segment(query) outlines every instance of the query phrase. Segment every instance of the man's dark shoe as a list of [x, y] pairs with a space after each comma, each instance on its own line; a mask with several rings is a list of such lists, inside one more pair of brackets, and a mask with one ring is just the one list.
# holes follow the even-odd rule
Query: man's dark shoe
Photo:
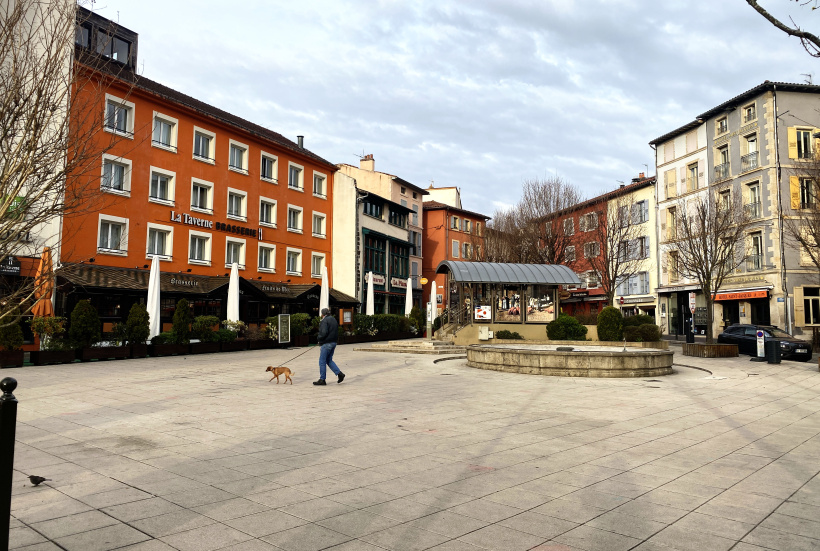
[[322, 386], [322, 385], [326, 385], [326, 383], [324, 379], [320, 379], [314, 382], [313, 381], [313, 385]]
[[342, 372], [340, 372], [338, 376], [338, 380], [337, 383], [342, 383], [345, 377], [345, 374]]

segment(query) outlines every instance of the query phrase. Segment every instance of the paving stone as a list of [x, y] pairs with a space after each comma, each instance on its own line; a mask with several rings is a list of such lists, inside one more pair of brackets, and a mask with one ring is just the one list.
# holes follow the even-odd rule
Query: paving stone
[[316, 551], [337, 545], [352, 540], [350, 537], [318, 525], [310, 524], [297, 527], [271, 534], [261, 539], [287, 551]]
[[361, 510], [357, 510], [351, 512], [317, 521], [316, 524], [346, 535], [356, 538], [400, 524], [400, 521], [365, 511]]
[[159, 538], [164, 542], [181, 551], [211, 551], [249, 540], [252, 537], [245, 533], [222, 524], [214, 523], [192, 530], [177, 533]]
[[485, 549], [504, 551], [526, 550], [530, 549], [539, 544], [544, 542], [545, 538], [522, 532], [501, 525], [497, 524], [485, 527], [462, 536], [458, 539]]
[[438, 533], [452, 538], [456, 538], [487, 526], [488, 522], [476, 519], [449, 511], [441, 511], [411, 521], [405, 524], [425, 530]]
[[122, 524], [118, 524], [56, 539], [54, 541], [68, 551], [107, 551], [150, 539], [149, 536], [131, 527]]
[[214, 520], [210, 518], [192, 511], [184, 510], [165, 514], [134, 521], [130, 523], [133, 527], [155, 538], [195, 529], [206, 526], [215, 522]]
[[407, 525], [399, 525], [381, 531], [362, 536], [360, 539], [366, 542], [389, 549], [393, 551], [421, 551], [442, 543], [450, 539], [449, 537], [443, 535]]
[[554, 541], [589, 551], [625, 551], [631, 549], [642, 541], [641, 540], [612, 532], [591, 527], [592, 526], [580, 526], [576, 528], [558, 536], [552, 540]]
[[266, 511], [223, 521], [227, 525], [246, 533], [254, 537], [259, 537], [290, 529], [295, 527], [304, 525], [308, 521], [280, 511], [274, 510], [268, 510]]

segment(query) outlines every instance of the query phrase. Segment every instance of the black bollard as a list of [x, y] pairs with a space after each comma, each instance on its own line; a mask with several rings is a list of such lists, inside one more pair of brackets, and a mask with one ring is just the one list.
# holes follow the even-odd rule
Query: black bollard
[[0, 397], [0, 550], [8, 550], [11, 500], [16, 425], [17, 409], [18, 402], [12, 393], [17, 388], [17, 381], [13, 378], [7, 377], [0, 381], [0, 389], [3, 393]]

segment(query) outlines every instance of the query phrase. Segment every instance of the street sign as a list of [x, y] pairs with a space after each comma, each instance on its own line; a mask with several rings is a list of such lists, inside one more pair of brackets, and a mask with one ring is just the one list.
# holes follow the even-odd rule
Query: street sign
[[696, 309], [696, 295], [694, 292], [690, 292], [689, 295], [689, 305], [691, 313], [694, 314], [694, 313]]
[[624, 297], [622, 297], [624, 296], [620, 297], [619, 301], [621, 305], [623, 305], [625, 301]]
[[760, 330], [756, 331], [757, 343], [757, 356], [761, 358], [765, 356], [765, 349], [764, 332]]

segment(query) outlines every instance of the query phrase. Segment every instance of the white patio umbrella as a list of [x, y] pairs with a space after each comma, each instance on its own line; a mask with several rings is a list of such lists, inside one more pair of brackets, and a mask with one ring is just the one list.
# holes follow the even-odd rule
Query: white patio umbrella
[[366, 315], [374, 315], [374, 297], [373, 280], [373, 276], [372, 272], [368, 272], [367, 279], [368, 286], [367, 290], [366, 305]]
[[437, 285], [434, 279], [432, 282], [430, 299], [432, 315], [432, 322], [437, 316]]
[[329, 288], [327, 267], [323, 265], [322, 270], [322, 281], [320, 294], [319, 309], [320, 315], [323, 310], [329, 307]]
[[148, 286], [148, 296], [146, 305], [146, 309], [149, 316], [149, 340], [155, 336], [159, 335], [161, 331], [160, 315], [161, 311], [160, 296], [160, 276], [159, 261], [157, 256], [153, 256], [149, 277]]
[[408, 278], [407, 281], [406, 295], [405, 306], [405, 316], [409, 316], [411, 312], [413, 304], [412, 295], [412, 291], [411, 278]]
[[237, 263], [233, 263], [231, 267], [227, 301], [227, 321], [239, 321], [239, 284], [238, 267]]

